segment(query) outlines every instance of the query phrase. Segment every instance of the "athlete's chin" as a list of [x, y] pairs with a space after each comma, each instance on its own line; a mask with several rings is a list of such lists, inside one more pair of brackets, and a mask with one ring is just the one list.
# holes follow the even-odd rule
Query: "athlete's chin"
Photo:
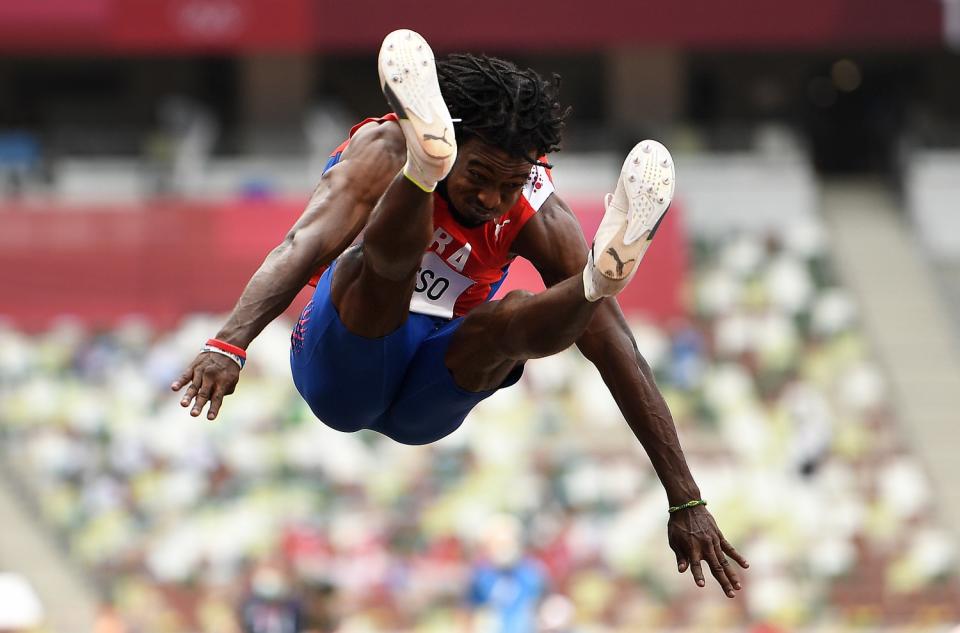
[[479, 226], [491, 220], [491, 216], [484, 214], [479, 214], [473, 211], [469, 211], [465, 213], [460, 213], [458, 219], [461, 224], [467, 227], [474, 227]]
[[485, 211], [481, 211], [472, 209], [469, 214], [468, 220], [476, 224], [482, 224], [494, 220], [498, 215], [498, 214]]
[[475, 227], [488, 222], [498, 217], [497, 214], [465, 204], [461, 206], [454, 203], [450, 209], [452, 214], [459, 224], [469, 227]]

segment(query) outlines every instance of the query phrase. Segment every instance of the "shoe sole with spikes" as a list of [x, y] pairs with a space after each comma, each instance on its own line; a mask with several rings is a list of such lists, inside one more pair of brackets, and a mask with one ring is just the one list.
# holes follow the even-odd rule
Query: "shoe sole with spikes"
[[600, 295], [609, 296], [620, 291], [632, 277], [660, 225], [673, 199], [675, 184], [674, 162], [668, 150], [657, 141], [645, 140], [635, 146], [624, 161], [615, 193], [606, 195], [605, 213], [589, 256], [593, 264], [593, 285]]
[[398, 116], [407, 141], [408, 148], [430, 163], [443, 163], [448, 171], [456, 154], [456, 145], [451, 117], [440, 91], [433, 51], [421, 35], [408, 29], [400, 29], [387, 35], [382, 44], [378, 59], [378, 69], [382, 90], [388, 102]]

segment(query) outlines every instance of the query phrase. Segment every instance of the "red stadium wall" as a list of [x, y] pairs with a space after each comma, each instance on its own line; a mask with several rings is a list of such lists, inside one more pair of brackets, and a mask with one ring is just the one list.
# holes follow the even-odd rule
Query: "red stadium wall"
[[942, 0], [807, 0], [803, 2], [772, 2], [768, 0], [686, 0], [681, 2], [593, 0], [586, 11], [584, 2], [516, 2], [509, 0], [451, 3], [447, 0], [432, 0], [386, 5], [379, 0], [5, 0], [0, 3], [0, 52], [186, 53], [191, 52], [319, 51], [376, 50], [385, 32], [404, 26], [421, 31], [437, 50], [483, 49], [508, 50], [573, 48], [594, 49], [620, 46], [749, 47], [821, 47], [938, 45], [943, 39]]
[[[303, 207], [300, 200], [215, 203], [154, 203], [138, 209], [116, 209], [92, 207], [51, 210], [0, 208], [0, 316], [29, 331], [41, 330], [65, 315], [74, 316], [93, 326], [110, 325], [130, 315], [143, 315], [160, 327], [171, 327], [187, 312], [228, 312], [265, 255], [280, 241]], [[687, 259], [677, 208], [668, 215], [634, 282], [620, 300], [626, 311], [641, 311], [663, 321], [683, 313], [682, 291]], [[524, 262], [516, 263], [504, 288], [543, 288], [536, 273]], [[574, 205], [588, 235], [595, 230], [602, 213], [598, 200]], [[306, 300], [308, 292], [302, 292], [294, 309]]]

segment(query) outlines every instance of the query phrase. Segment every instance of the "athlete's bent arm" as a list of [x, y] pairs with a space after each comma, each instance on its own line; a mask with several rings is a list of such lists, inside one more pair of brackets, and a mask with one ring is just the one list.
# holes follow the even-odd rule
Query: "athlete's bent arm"
[[[367, 124], [357, 131], [336, 165], [322, 176], [304, 212], [277, 247], [271, 251], [249, 282], [216, 338], [245, 349], [264, 327], [285, 310], [317, 269], [329, 263], [350, 245], [365, 225], [372, 209], [402, 166], [406, 156], [404, 139], [397, 123]], [[208, 419], [215, 420], [224, 396], [233, 393], [239, 378], [239, 368], [235, 362], [220, 354], [201, 352], [171, 387], [175, 392], [190, 384], [180, 403], [185, 407], [192, 405], [191, 415], [199, 416], [204, 405], [209, 402]]]
[[[579, 349], [597, 368], [631, 429], [646, 451], [664, 487], [671, 507], [700, 498], [700, 492], [686, 462], [671, 414], [655, 383], [651, 370], [639, 351], [615, 299], [607, 298], [595, 313], [588, 327], [577, 343]], [[513, 245], [513, 252], [531, 261], [548, 287], [581, 273], [585, 264], [588, 248], [576, 217], [555, 193], [545, 203], [519, 234]], [[747, 562], [723, 537], [713, 518], [703, 505], [672, 513], [668, 523], [668, 542], [677, 555], [678, 569], [682, 574], [689, 567], [698, 585], [704, 585], [700, 561], [705, 560], [727, 596], [733, 597], [735, 589], [740, 589], [739, 577], [724, 555], [729, 556], [746, 568]]]

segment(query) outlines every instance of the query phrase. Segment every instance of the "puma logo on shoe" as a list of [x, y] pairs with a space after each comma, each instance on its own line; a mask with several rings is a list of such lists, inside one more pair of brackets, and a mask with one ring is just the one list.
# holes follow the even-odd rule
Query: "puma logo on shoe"
[[441, 136], [437, 136], [427, 133], [423, 133], [423, 141], [434, 140], [438, 140], [443, 142], [449, 146], [453, 147], [451, 143], [445, 138], [447, 130], [447, 128], [445, 127]]
[[615, 249], [611, 247], [612, 248], [608, 248], [606, 252], [612, 256], [616, 261], [617, 270], [616, 275], [618, 278], [622, 278], [624, 274], [624, 266], [629, 263], [636, 261], [636, 258], [630, 259], [625, 262], [620, 259], [619, 255]]

